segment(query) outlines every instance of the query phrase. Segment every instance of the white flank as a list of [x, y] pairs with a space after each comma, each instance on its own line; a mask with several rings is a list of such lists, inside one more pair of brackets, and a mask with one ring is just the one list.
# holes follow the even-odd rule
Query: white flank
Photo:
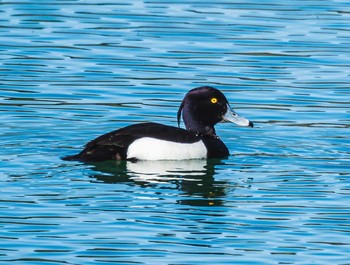
[[129, 147], [127, 153], [127, 159], [134, 158], [141, 160], [173, 160], [196, 159], [201, 159], [207, 157], [207, 149], [202, 141], [195, 142], [190, 144], [173, 142], [146, 137], [135, 140]]

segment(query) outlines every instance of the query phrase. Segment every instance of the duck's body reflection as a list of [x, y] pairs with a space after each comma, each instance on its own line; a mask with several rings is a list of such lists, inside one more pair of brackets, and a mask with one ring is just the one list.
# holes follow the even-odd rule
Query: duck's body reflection
[[140, 161], [136, 162], [124, 161], [112, 161], [93, 163], [93, 170], [96, 172], [91, 177], [96, 181], [107, 183], [133, 183], [142, 186], [147, 186], [161, 184], [167, 182], [174, 184], [184, 197], [178, 203], [196, 205], [222, 205], [222, 199], [225, 195], [225, 187], [227, 186], [225, 181], [216, 181], [214, 177], [215, 173], [215, 166], [224, 163], [220, 160], [215, 160], [193, 159], [194, 160], [172, 161]]

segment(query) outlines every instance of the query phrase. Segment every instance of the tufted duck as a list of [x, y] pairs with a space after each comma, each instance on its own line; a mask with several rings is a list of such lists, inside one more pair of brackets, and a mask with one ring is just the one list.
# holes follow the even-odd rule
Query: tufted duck
[[96, 162], [108, 160], [128, 160], [132, 161], [143, 160], [172, 160], [195, 159], [218, 158], [228, 157], [229, 153], [228, 149], [216, 134], [214, 127], [218, 122], [224, 121], [233, 122], [241, 126], [248, 126], [253, 127], [253, 123], [245, 118], [241, 117], [231, 109], [227, 100], [223, 93], [212, 87], [205, 86], [191, 89], [185, 96], [180, 106], [177, 114], [178, 126], [180, 127], [181, 114], [185, 124], [186, 129], [179, 128], [151, 122], [136, 124], [125, 127], [100, 136], [89, 142], [81, 152], [75, 155], [67, 156], [62, 159], [67, 160], [75, 160], [87, 162]]

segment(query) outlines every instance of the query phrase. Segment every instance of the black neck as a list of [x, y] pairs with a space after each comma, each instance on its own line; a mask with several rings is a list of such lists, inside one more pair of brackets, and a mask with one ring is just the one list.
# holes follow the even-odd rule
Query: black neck
[[199, 135], [206, 136], [211, 136], [216, 137], [215, 129], [214, 126], [207, 124], [204, 123], [199, 120], [191, 116], [193, 115], [186, 115], [186, 117], [184, 117], [184, 122], [187, 130], [195, 133]]

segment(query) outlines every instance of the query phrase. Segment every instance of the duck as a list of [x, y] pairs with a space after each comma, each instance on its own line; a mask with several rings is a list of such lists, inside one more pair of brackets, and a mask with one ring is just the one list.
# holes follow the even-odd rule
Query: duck
[[[133, 124], [102, 135], [94, 139], [87, 143], [82, 151], [77, 154], [63, 157], [62, 159], [68, 161], [95, 162], [100, 162], [110, 160], [124, 160], [129, 161], [152, 160], [177, 160], [198, 159], [225, 158], [230, 155], [228, 148], [217, 135], [214, 126], [220, 122], [231, 122], [240, 126], [253, 127], [253, 122], [239, 115], [233, 110], [224, 94], [219, 90], [211, 86], [202, 86], [190, 90], [186, 93], [179, 107], [177, 114], [177, 123], [178, 127], [166, 125], [154, 122], [148, 122]], [[186, 128], [180, 128], [181, 116]]]

